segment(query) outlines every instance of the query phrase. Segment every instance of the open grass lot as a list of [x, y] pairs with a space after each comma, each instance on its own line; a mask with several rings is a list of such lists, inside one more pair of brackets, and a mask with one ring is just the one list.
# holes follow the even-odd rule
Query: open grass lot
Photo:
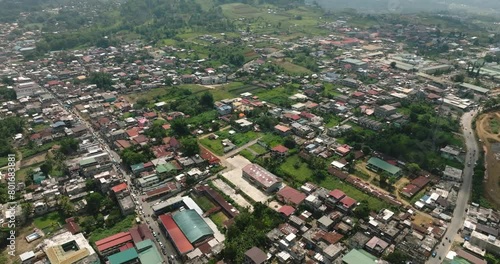
[[94, 243], [99, 240], [120, 232], [128, 231], [131, 227], [135, 225], [135, 219], [136, 215], [134, 214], [128, 216], [121, 221], [115, 224], [114, 226], [104, 229], [99, 228], [92, 232], [89, 238], [90, 242]]
[[247, 149], [244, 149], [240, 151], [239, 154], [252, 162], [254, 161], [256, 157], [252, 152]]
[[0, 157], [0, 168], [6, 166], [8, 163], [8, 157]]
[[381, 209], [390, 207], [391, 206], [387, 203], [361, 191], [353, 186], [341, 181], [337, 177], [329, 176], [319, 183], [322, 187], [330, 190], [337, 189], [341, 190], [347, 195], [359, 202], [364, 200], [368, 201], [370, 209], [374, 211], [378, 211]]
[[201, 196], [197, 196], [193, 197], [193, 200], [199, 205], [201, 209], [205, 212], [211, 209], [215, 206], [207, 197], [203, 196], [199, 195]]
[[271, 133], [267, 133], [259, 140], [261, 141], [271, 148], [284, 143], [284, 138], [276, 134]]
[[224, 226], [224, 222], [228, 220], [228, 217], [222, 212], [220, 211], [210, 216], [210, 219], [219, 227], [220, 227]]
[[[340, 189], [349, 196], [358, 201], [367, 200], [370, 206], [374, 210], [378, 210], [389, 207], [389, 204], [383, 201], [369, 195], [346, 183], [335, 177], [329, 175], [324, 179], [316, 183], [325, 188], [331, 190], [336, 189]], [[284, 173], [288, 175], [298, 182], [303, 183], [307, 181], [311, 181], [315, 182], [313, 171], [309, 168], [305, 162], [301, 161], [299, 155], [293, 155], [288, 157], [285, 162], [281, 164], [280, 168], [282, 169]], [[299, 164], [298, 168], [296, 168], [295, 164]]]
[[34, 164], [33, 164], [29, 166], [23, 167], [18, 171], [16, 172], [16, 176], [17, 180], [21, 181], [25, 181], [27, 175], [29, 171], [34, 169], [37, 168], [43, 164], [42, 162]]
[[38, 217], [33, 219], [33, 224], [34, 224], [36, 228], [43, 230], [44, 230], [45, 233], [49, 228], [49, 230], [58, 229], [60, 225], [64, 225], [65, 223], [64, 219], [60, 213], [56, 211], [57, 212], [52, 212], [43, 216]]
[[260, 155], [267, 153], [267, 149], [256, 143], [256, 144], [253, 145], [249, 147], [249, 148], [255, 152]]
[[277, 60], [273, 62], [284, 68], [284, 70], [290, 73], [291, 74], [301, 75], [302, 74], [309, 74], [312, 72], [306, 68], [303, 67], [292, 63], [288, 61], [283, 61]]
[[289, 157], [288, 157], [284, 163], [280, 166], [284, 173], [295, 179], [295, 180], [300, 182], [303, 183], [310, 180], [313, 176], [313, 172], [308, 166], [305, 162], [302, 161], [298, 155], [293, 155]]
[[200, 144], [201, 144], [207, 148], [215, 154], [219, 156], [222, 156], [224, 153], [222, 143], [220, 138], [216, 139], [215, 139], [204, 138], [199, 140]]
[[22, 158], [25, 159], [27, 158], [43, 152], [45, 152], [51, 149], [54, 145], [58, 144], [58, 141], [54, 141], [52, 142], [46, 143], [40, 146], [37, 146], [33, 148], [29, 148], [28, 146], [24, 146], [20, 148], [20, 150], [22, 154]]

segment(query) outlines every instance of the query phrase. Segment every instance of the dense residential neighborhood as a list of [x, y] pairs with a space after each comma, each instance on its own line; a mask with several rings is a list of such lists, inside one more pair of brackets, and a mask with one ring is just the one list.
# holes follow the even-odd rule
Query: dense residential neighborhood
[[[16, 220], [15, 255], [6, 254], [1, 263], [45, 264], [206, 263], [500, 263], [500, 205], [488, 178], [498, 179], [499, 138], [483, 141], [480, 119], [488, 123], [488, 131], [498, 137], [500, 115], [481, 118], [482, 113], [495, 113], [499, 88], [498, 41], [479, 46], [477, 37], [469, 33], [441, 30], [423, 23], [393, 23], [390, 27], [376, 26], [362, 27], [357, 24], [364, 16], [352, 14], [314, 18], [314, 28], [326, 34], [264, 33], [258, 30], [269, 26], [244, 16], [243, 8], [258, 8], [243, 3], [223, 4], [227, 9], [239, 5], [233, 23], [248, 23], [247, 28], [226, 32], [191, 34], [184, 39], [170, 38], [155, 44], [139, 37], [103, 38], [104, 44], [55, 49], [39, 54], [40, 43], [48, 44], [44, 31], [15, 22], [0, 22], [0, 130], [4, 136], [0, 149], [2, 224]], [[299, 15], [314, 7], [277, 5], [263, 10], [265, 18], [295, 10]], [[2, 239], [11, 235], [2, 229]], [[6, 196], [12, 188], [16, 195]]]

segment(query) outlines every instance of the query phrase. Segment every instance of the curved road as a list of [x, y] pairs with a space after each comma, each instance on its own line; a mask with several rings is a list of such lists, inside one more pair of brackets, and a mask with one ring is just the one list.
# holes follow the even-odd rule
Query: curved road
[[[451, 247], [453, 241], [459, 230], [463, 225], [466, 214], [465, 211], [469, 202], [470, 195], [472, 184], [472, 178], [474, 165], [479, 156], [479, 149], [472, 126], [473, 119], [479, 111], [475, 109], [464, 114], [461, 119], [461, 123], [463, 128], [463, 135], [467, 149], [465, 161], [466, 163], [463, 172], [463, 182], [458, 193], [456, 205], [452, 219], [442, 240], [437, 247], [436, 252], [437, 253], [435, 257], [431, 257], [427, 262], [429, 264], [439, 264], [445, 259], [447, 254]], [[466, 164], [470, 162], [470, 167]]]

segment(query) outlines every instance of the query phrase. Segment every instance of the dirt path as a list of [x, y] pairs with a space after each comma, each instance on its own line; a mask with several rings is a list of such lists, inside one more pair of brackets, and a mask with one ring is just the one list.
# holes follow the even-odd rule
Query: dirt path
[[496, 134], [492, 132], [490, 125], [490, 120], [495, 119], [500, 123], [500, 112], [493, 112], [484, 114], [479, 117], [476, 122], [476, 132], [478, 136], [481, 140], [484, 146], [485, 152], [486, 169], [485, 182], [485, 196], [487, 200], [491, 202], [494, 207], [500, 208], [500, 196], [497, 195], [500, 191], [500, 162], [493, 152], [491, 148], [492, 143], [500, 142], [500, 134]]

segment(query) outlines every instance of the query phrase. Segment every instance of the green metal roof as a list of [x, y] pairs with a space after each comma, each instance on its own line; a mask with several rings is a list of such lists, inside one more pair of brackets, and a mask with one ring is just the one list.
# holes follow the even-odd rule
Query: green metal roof
[[95, 158], [87, 158], [89, 159], [84, 159], [80, 160], [79, 164], [81, 165], [79, 166], [83, 166], [94, 163], [96, 162]]
[[342, 259], [343, 263], [350, 264], [375, 264], [376, 262], [375, 263], [376, 258], [372, 255], [367, 252], [360, 250], [353, 249], [345, 255]]
[[132, 171], [136, 171], [139, 170], [144, 169], [144, 163], [141, 163], [137, 164], [131, 165], [131, 169]]
[[138, 256], [137, 252], [135, 248], [131, 248], [126, 250], [112, 255], [108, 257], [109, 263], [110, 264], [121, 264], [138, 258]]
[[34, 174], [33, 175], [33, 182], [36, 184], [41, 184], [42, 181], [46, 179], [46, 176], [42, 173], [44, 172], [38, 172]]
[[191, 209], [192, 210], [186, 210], [176, 213], [173, 217], [174, 220], [184, 234], [191, 244], [206, 236], [213, 234], [213, 231], [206, 223], [196, 211]]
[[401, 170], [401, 169], [382, 160], [378, 158], [374, 157], [373, 157], [368, 160], [368, 164], [369, 164], [380, 169], [385, 171], [393, 175], [398, 174]]
[[176, 170], [176, 168], [172, 163], [168, 162], [168, 163], [158, 165], [156, 168], [156, 171], [159, 173], [163, 173], [172, 171]]
[[156, 246], [150, 239], [149, 239], [142, 241], [135, 244], [138, 252], [140, 261], [141, 263], [154, 264], [161, 264], [163, 260], [161, 255]]

